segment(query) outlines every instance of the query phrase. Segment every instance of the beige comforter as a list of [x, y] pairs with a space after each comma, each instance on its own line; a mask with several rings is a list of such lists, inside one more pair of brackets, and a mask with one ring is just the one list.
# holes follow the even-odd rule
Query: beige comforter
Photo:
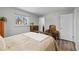
[[[55, 49], [55, 42], [53, 38], [49, 36], [49, 37], [42, 41], [38, 41], [31, 38], [23, 35], [24, 34], [18, 34], [20, 35], [16, 35], [2, 39], [0, 39], [0, 50], [7, 51], [7, 50], [10, 51], [54, 51]], [[38, 39], [38, 38], [37, 37], [37, 39]]]

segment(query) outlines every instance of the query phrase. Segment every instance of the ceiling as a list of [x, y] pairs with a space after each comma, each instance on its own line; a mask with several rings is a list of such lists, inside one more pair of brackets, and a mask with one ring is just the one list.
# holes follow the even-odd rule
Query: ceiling
[[18, 7], [19, 9], [30, 12], [31, 13], [38, 15], [38, 16], [42, 16], [52, 12], [62, 11], [67, 10], [73, 10], [75, 8], [71, 7]]

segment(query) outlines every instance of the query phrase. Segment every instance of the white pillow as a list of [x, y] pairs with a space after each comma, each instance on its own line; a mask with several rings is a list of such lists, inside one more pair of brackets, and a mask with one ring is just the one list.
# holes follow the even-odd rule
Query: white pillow
[[0, 39], [2, 39], [3, 38], [0, 34]]

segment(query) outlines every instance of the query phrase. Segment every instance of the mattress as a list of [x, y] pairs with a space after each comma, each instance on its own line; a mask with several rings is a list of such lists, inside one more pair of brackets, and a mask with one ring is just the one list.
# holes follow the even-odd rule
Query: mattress
[[[4, 38], [0, 40], [0, 50], [5, 51], [55, 51], [55, 42], [54, 38], [53, 38], [49, 36], [41, 41], [35, 40], [29, 37], [24, 35], [24, 32], [23, 34], [15, 35], [10, 37]], [[37, 37], [37, 39], [38, 39], [38, 38]]]

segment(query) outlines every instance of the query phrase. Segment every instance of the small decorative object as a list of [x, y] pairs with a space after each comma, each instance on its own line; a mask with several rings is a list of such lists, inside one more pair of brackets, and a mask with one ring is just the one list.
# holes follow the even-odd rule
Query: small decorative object
[[0, 17], [0, 21], [7, 21], [7, 18], [5, 17]]
[[16, 26], [24, 26], [28, 25], [29, 18], [25, 16], [20, 15], [16, 15]]

